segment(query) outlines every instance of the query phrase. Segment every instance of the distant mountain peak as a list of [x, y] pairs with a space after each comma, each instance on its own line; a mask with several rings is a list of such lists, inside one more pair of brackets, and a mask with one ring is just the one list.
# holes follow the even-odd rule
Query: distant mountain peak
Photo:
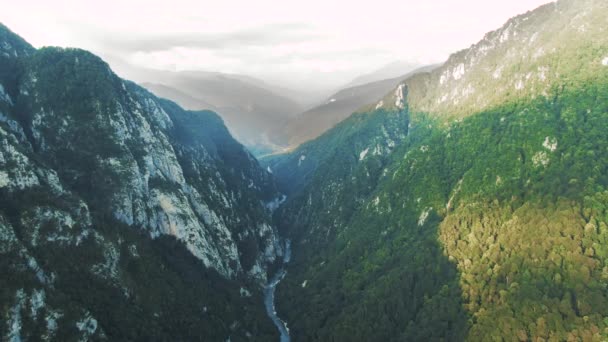
[[357, 77], [347, 84], [345, 88], [353, 87], [383, 80], [390, 79], [405, 75], [417, 68], [421, 66], [419, 63], [410, 62], [398, 60], [399, 61], [394, 61], [382, 67], [371, 72]]

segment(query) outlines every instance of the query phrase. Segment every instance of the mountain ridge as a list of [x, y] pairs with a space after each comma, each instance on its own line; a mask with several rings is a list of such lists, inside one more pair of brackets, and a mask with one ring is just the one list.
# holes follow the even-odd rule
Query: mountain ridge
[[395, 61], [371, 72], [357, 77], [343, 87], [343, 88], [347, 88], [354, 87], [360, 85], [371, 83], [383, 80], [396, 78], [400, 77], [422, 67], [416, 63], [412, 63], [403, 61]]
[[[429, 74], [421, 74], [406, 81], [403, 85], [411, 88], [411, 104], [416, 111], [433, 113], [440, 112], [450, 116], [446, 119], [460, 119], [468, 112], [479, 111], [497, 104], [497, 99], [515, 99], [527, 91], [534, 96], [547, 96], [550, 89], [543, 88], [542, 84], [549, 84], [561, 75], [569, 75], [573, 81], [584, 82], [579, 77], [590, 73], [577, 74], [572, 68], [579, 67], [573, 63], [568, 64], [560, 63], [560, 59], [567, 60], [575, 60], [577, 48], [592, 51], [597, 49], [594, 64], [594, 68], [601, 72], [602, 60], [608, 52], [600, 50], [606, 43], [606, 38], [601, 29], [588, 32], [587, 27], [602, 27], [603, 19], [600, 14], [605, 6], [601, 1], [583, 0], [588, 9], [580, 11], [583, 6], [575, 6], [574, 2], [561, 0], [544, 5], [535, 10], [512, 18], [499, 29], [487, 33], [482, 40], [468, 48], [452, 54], [446, 63]], [[383, 107], [396, 108], [397, 98], [389, 93], [383, 101]], [[497, 58], [501, 58], [506, 53], [505, 60], [513, 64], [511, 70], [505, 70], [503, 65], [495, 65]], [[540, 31], [528, 31], [527, 27], [542, 26]], [[517, 48], [525, 52], [521, 55], [514, 53]], [[589, 55], [577, 57], [589, 59]], [[470, 69], [478, 70], [471, 74]], [[595, 41], [590, 43], [590, 37]]]
[[[279, 228], [292, 238], [293, 256], [289, 275], [277, 290], [278, 308], [297, 340], [461, 340], [482, 341], [490, 339], [537, 340], [602, 340], [606, 337], [605, 284], [606, 188], [605, 161], [608, 69], [602, 62], [608, 52], [604, 23], [608, 9], [605, 2], [561, 0], [516, 17], [472, 47], [455, 54], [437, 70], [411, 76], [378, 101], [357, 111], [337, 127], [287, 154], [274, 156], [264, 161], [271, 168], [283, 190], [292, 193], [277, 215]], [[382, 139], [383, 134], [365, 134], [373, 125], [356, 125], [362, 117], [372, 123], [388, 115], [401, 116], [407, 123], [398, 139]], [[361, 138], [356, 143], [340, 141], [344, 131]], [[534, 57], [540, 47], [547, 52]], [[299, 171], [311, 160], [308, 170]], [[384, 128], [389, 132], [399, 125]]]
[[284, 129], [284, 134], [289, 144], [289, 148], [295, 148], [305, 142], [316, 138], [348, 117], [352, 113], [369, 104], [374, 103], [403, 80], [417, 73], [423, 73], [438, 67], [435, 65], [431, 65], [417, 68], [398, 77], [386, 79], [349, 87], [341, 90], [329, 97], [325, 103], [315, 107], [297, 115], [287, 123]]

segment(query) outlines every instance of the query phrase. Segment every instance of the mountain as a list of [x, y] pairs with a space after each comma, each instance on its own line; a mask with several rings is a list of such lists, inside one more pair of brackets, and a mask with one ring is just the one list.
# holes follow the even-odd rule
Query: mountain
[[197, 340], [203, 336], [210, 340], [272, 339], [278, 336], [262, 307], [262, 289], [272, 268], [282, 260], [283, 244], [271, 222], [271, 204], [279, 195], [271, 176], [242, 145], [232, 138], [220, 117], [212, 111], [187, 111], [170, 101], [158, 98], [136, 84], [117, 77], [102, 59], [83, 50], [55, 48], [36, 49], [0, 24], [0, 271], [4, 275], [0, 281], [1, 336], [3, 340]]
[[341, 90], [328, 98], [325, 103], [299, 114], [289, 121], [285, 127], [283, 133], [286, 138], [282, 139], [288, 141], [289, 146], [297, 146], [304, 142], [315, 138], [345, 119], [356, 110], [368, 104], [377, 102], [378, 99], [383, 97], [387, 92], [395, 87], [404, 79], [413, 74], [431, 70], [437, 66], [428, 66], [417, 69], [410, 73], [396, 78], [386, 79], [366, 84], [354, 86]]
[[326, 94], [323, 89], [311, 89], [302, 87], [294, 88], [287, 85], [283, 85], [280, 80], [263, 80], [259, 78], [246, 75], [234, 74], [228, 74], [229, 77], [236, 78], [245, 83], [249, 83], [253, 86], [263, 88], [270, 92], [286, 98], [297, 103], [301, 108], [306, 108], [318, 103]]
[[[282, 144], [282, 141], [274, 139], [274, 132], [280, 129], [287, 121], [289, 117], [301, 110], [300, 106], [291, 100], [273, 93], [263, 88], [252, 85], [249, 81], [245, 82], [227, 75], [210, 73], [194, 72], [181, 72], [179, 73], [166, 73], [162, 80], [163, 84], [176, 89], [185, 94], [199, 101], [210, 104], [215, 108], [225, 121], [228, 127], [235, 137], [252, 149], [273, 150], [275, 145]], [[181, 105], [182, 97], [168, 97]], [[184, 101], [183, 106], [189, 103]]]
[[275, 217], [280, 230], [292, 239], [293, 255], [287, 276], [277, 289], [277, 313], [289, 324], [293, 340], [320, 341], [336, 340], [395, 341], [579, 340], [600, 341], [608, 337], [607, 249], [608, 227], [608, 37], [605, 32], [608, 3], [598, 0], [560, 0], [509, 20], [503, 27], [486, 35], [480, 42], [451, 56], [441, 68], [409, 77], [378, 101], [363, 108], [331, 130], [287, 154], [268, 157], [263, 162], [272, 170], [281, 189], [290, 195]]
[[153, 93], [157, 96], [164, 98], [169, 99], [177, 103], [183, 108], [189, 110], [195, 111], [204, 109], [209, 110], [217, 111], [217, 109], [212, 105], [178, 90], [177, 89], [160, 84], [148, 83], [142, 83], [141, 86]]
[[349, 88], [357, 86], [375, 82], [389, 79], [398, 78], [411, 72], [421, 67], [416, 63], [401, 61], [395, 61], [382, 67], [367, 74], [362, 75], [357, 77], [347, 84], [344, 88]]
[[129, 76], [159, 96], [166, 97], [184, 107], [192, 110], [211, 109], [217, 112], [225, 122], [231, 133], [241, 142], [252, 150], [255, 154], [266, 153], [276, 150], [278, 145], [284, 145], [286, 142], [278, 137], [278, 133], [291, 117], [304, 109], [303, 105], [293, 98], [297, 92], [269, 84], [261, 80], [247, 76], [214, 72], [194, 71], [174, 72], [131, 67], [119, 62], [113, 62], [120, 67], [121, 73]]
[[[604, 0], [560, 0], [514, 18], [467, 49], [453, 54], [443, 65], [406, 75], [335, 125], [319, 131], [318, 136], [287, 153], [265, 156], [260, 163], [233, 137], [219, 115], [209, 110], [187, 110], [117, 76], [101, 58], [80, 49], [35, 48], [0, 24], [0, 273], [0, 334], [3, 340], [156, 340], [267, 341], [288, 336], [297, 341], [602, 341], [608, 339], [608, 72], [608, 3]], [[174, 75], [176, 81], [156, 88], [204, 105], [202, 75]], [[219, 75], [209, 76], [218, 99], [241, 87], [232, 97], [245, 104], [249, 87]]]

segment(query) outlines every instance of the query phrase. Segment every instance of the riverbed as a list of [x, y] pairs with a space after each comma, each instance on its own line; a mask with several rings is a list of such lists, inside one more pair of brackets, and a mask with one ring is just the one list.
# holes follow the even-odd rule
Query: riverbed
[[287, 274], [285, 267], [291, 257], [291, 244], [289, 240], [286, 240], [285, 246], [285, 250], [283, 258], [283, 264], [281, 267], [271, 279], [264, 289], [264, 302], [267, 314], [277, 328], [280, 334], [280, 342], [290, 342], [289, 328], [287, 327], [287, 323], [280, 319], [277, 314], [275, 304], [275, 293], [276, 287]]

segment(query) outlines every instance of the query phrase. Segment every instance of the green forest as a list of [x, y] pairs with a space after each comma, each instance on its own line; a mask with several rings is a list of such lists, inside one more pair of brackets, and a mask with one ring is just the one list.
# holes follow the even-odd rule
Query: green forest
[[[410, 116], [413, 123], [399, 148], [388, 157], [362, 162], [352, 159], [352, 178], [336, 192], [314, 191], [343, 178], [344, 163], [328, 163], [311, 182], [310, 189], [299, 194], [303, 199], [313, 198], [312, 219], [303, 219], [301, 205], [288, 206], [278, 215], [285, 222], [294, 221], [300, 223], [290, 230], [296, 236], [307, 230], [298, 247], [290, 276], [279, 289], [281, 311], [292, 325], [294, 338], [298, 340], [341, 341], [346, 340], [441, 340], [600, 341], [608, 337], [608, 215], [608, 77], [600, 73], [591, 83], [554, 87], [551, 96], [531, 100], [523, 99], [452, 122], [423, 113], [410, 113], [406, 107], [401, 115]], [[374, 177], [366, 178], [365, 173], [380, 175], [376, 185]]]

